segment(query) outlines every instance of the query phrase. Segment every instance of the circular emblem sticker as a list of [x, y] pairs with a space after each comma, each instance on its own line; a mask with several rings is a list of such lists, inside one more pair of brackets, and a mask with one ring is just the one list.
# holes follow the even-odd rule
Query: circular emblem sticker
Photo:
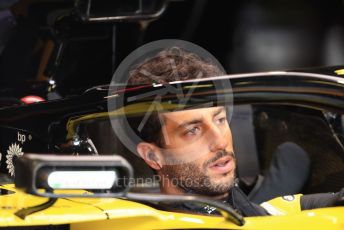
[[6, 161], [7, 167], [9, 174], [13, 177], [15, 173], [15, 170], [13, 162], [13, 158], [16, 157], [20, 157], [24, 154], [22, 150], [22, 147], [18, 146], [20, 145], [16, 143], [12, 143], [7, 151], [7, 155], [6, 156], [7, 160]]

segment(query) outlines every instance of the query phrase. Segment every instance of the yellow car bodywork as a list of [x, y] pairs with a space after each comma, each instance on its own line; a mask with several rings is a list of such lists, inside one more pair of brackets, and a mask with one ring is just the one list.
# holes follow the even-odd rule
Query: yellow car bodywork
[[0, 187], [14, 192], [13, 194], [3, 195], [0, 196], [1, 211], [0, 220], [0, 227], [19, 226], [64, 225], [62, 224], [69, 224], [71, 230], [120, 229], [280, 229], [344, 229], [344, 207], [325, 208], [306, 211], [300, 211], [293, 207], [296, 204], [286, 202], [281, 199], [274, 199], [270, 203], [275, 206], [281, 206], [280, 209], [285, 214], [277, 216], [257, 217], [246, 217], [244, 226], [238, 226], [222, 217], [216, 216], [208, 216], [182, 213], [162, 211], [140, 203], [123, 199], [111, 198], [59, 198], [55, 204], [48, 208], [30, 215], [22, 219], [15, 215], [18, 210], [44, 203], [48, 198], [34, 196], [15, 189], [14, 185], [8, 184]]

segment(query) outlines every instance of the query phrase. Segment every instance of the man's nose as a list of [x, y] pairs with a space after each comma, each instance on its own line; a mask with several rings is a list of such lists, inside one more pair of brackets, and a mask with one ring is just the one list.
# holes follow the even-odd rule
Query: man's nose
[[[230, 135], [227, 135], [226, 130], [222, 130], [222, 129], [216, 126], [212, 126], [209, 130], [209, 139], [208, 139], [210, 142], [210, 151], [215, 152], [219, 150], [223, 150], [226, 149], [230, 141]], [[229, 133], [229, 130], [228, 131]]]

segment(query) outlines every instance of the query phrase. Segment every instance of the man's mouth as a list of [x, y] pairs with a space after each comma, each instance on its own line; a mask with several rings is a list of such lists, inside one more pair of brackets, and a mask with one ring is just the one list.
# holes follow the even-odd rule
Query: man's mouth
[[232, 156], [225, 156], [217, 160], [213, 163], [209, 165], [209, 168], [215, 172], [218, 173], [224, 174], [229, 172], [233, 170], [234, 168], [234, 161]]

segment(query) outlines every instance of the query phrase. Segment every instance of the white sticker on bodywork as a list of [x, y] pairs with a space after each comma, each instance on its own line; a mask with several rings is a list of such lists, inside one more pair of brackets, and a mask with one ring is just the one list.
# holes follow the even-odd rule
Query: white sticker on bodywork
[[294, 201], [295, 199], [296, 198], [292, 195], [285, 195], [287, 196], [283, 196], [282, 198], [287, 201]]

